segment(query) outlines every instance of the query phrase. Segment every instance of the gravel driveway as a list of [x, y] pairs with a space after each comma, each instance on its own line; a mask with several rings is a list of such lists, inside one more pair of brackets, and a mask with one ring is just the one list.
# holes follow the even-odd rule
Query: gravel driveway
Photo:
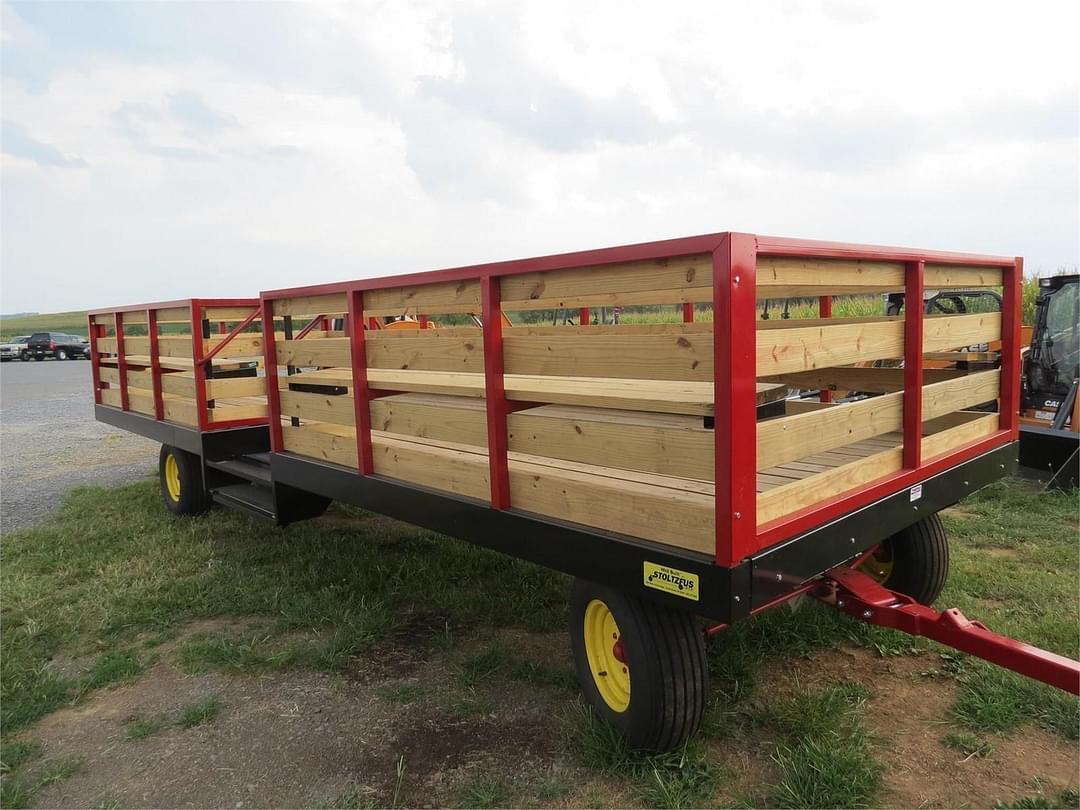
[[28, 362], [10, 361], [0, 365], [0, 529], [5, 532], [33, 525], [48, 517], [70, 488], [82, 485], [110, 486], [138, 481], [155, 470], [158, 445], [142, 437], [94, 421], [90, 362], [49, 360]]

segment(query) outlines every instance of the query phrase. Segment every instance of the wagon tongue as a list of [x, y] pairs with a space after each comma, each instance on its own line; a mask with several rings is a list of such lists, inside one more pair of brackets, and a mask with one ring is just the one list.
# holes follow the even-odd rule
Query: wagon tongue
[[925, 637], [1074, 694], [1080, 694], [1080, 663], [993, 632], [977, 621], [968, 620], [957, 608], [939, 612], [916, 602], [909, 597], [889, 590], [861, 571], [848, 567], [840, 567], [828, 572], [823, 584], [813, 593], [816, 597], [833, 605], [843, 612], [869, 623], [898, 630], [912, 635]]

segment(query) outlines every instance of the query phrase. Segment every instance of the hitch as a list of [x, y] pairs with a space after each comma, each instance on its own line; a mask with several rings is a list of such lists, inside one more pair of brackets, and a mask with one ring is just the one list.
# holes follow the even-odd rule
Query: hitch
[[909, 597], [889, 590], [861, 571], [848, 567], [839, 567], [826, 573], [823, 581], [812, 593], [817, 598], [854, 617], [875, 625], [891, 628], [916, 636], [922, 636], [1076, 695], [1080, 695], [1080, 663], [993, 632], [979, 622], [967, 619], [957, 608], [940, 612], [916, 602]]

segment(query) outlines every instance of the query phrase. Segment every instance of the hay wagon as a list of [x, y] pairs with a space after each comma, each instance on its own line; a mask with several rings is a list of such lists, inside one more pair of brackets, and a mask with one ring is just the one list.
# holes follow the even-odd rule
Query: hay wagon
[[[194, 299], [95, 311], [89, 315], [97, 419], [160, 441], [162, 498], [171, 511], [194, 515], [216, 501], [282, 525], [318, 515], [337, 499], [572, 574], [570, 631], [579, 678], [590, 703], [640, 749], [669, 750], [697, 730], [705, 701], [704, 635], [807, 592], [858, 618], [937, 640], [1073, 692], [1080, 690], [1078, 663], [994, 634], [956, 612], [930, 609], [948, 574], [948, 544], [937, 512], [1013, 470], [1017, 454], [1021, 259], [720, 234], [404, 275], [263, 292], [258, 299]], [[902, 292], [920, 302], [926, 289], [1000, 289], [1001, 312], [930, 315], [912, 306], [900, 317], [830, 318], [834, 297]], [[817, 318], [762, 320], [760, 302], [799, 298], [815, 301]], [[679, 314], [676, 322], [613, 323], [597, 314], [644, 306]], [[966, 369], [930, 366], [989, 345], [1001, 349]]]

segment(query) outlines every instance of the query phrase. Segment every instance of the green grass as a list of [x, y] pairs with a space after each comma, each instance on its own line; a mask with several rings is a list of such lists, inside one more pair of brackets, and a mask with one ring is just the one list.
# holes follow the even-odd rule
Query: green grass
[[25, 740], [3, 739], [0, 743], [0, 774], [6, 774], [25, 764], [39, 757], [41, 753], [41, 744], [32, 740]]
[[[433, 624], [453, 634], [474, 626], [514, 626], [546, 632], [563, 626], [566, 578], [554, 572], [427, 532], [381, 522], [329, 527], [311, 523], [269, 532], [242, 515], [223, 512], [197, 519], [171, 518], [163, 513], [154, 480], [119, 490], [79, 489], [70, 494], [52, 523], [0, 537], [0, 579], [6, 628], [0, 641], [0, 721], [7, 734], [101, 686], [135, 677], [142, 665], [133, 645], [141, 634], [155, 639], [194, 619], [224, 616], [265, 616], [265, 628], [249, 635], [207, 634], [185, 641], [180, 660], [188, 669], [215, 668], [241, 672], [300, 665], [332, 669], [404, 626]], [[46, 665], [56, 654], [76, 655], [107, 649], [84, 682], [64, 677]], [[274, 646], [275, 637], [291, 632], [311, 633], [314, 638], [280, 652]]]
[[509, 807], [514, 794], [513, 785], [506, 780], [492, 777], [482, 777], [468, 783], [460, 790], [459, 799], [459, 806], [465, 808], [476, 808], [481, 809]]
[[[452, 718], [464, 720], [496, 714], [494, 694], [509, 689], [539, 687], [559, 701], [577, 693], [569, 668], [522, 654], [490, 631], [499, 626], [549, 633], [565, 627], [566, 576], [348, 508], [334, 508], [357, 519], [354, 524], [309, 523], [270, 531], [242, 515], [221, 511], [196, 519], [171, 518], [162, 511], [154, 480], [116, 490], [80, 489], [69, 495], [54, 522], [0, 537], [0, 598], [5, 624], [0, 643], [0, 721], [8, 736], [49, 712], [106, 686], [138, 679], [155, 656], [168, 655], [187, 672], [217, 671], [247, 675], [300, 667], [334, 670], [384, 642], [417, 644], [448, 659], [455, 677], [434, 704]], [[795, 611], [775, 610], [737, 624], [708, 642], [712, 684], [703, 740], [739, 739], [748, 732], [765, 730], [772, 741], [772, 779], [765, 793], [744, 800], [780, 806], [858, 806], [874, 803], [884, 755], [858, 719], [866, 694], [856, 683], [779, 698], [758, 689], [766, 669], [840, 645], [858, 645], [888, 656], [922, 653], [941, 678], [955, 679], [960, 689], [950, 718], [943, 718], [942, 741], [967, 757], [988, 733], [1008, 734], [1032, 721], [1075, 740], [1079, 716], [1077, 699], [927, 642], [855, 621], [812, 602]], [[1038, 492], [1008, 481], [972, 496], [945, 520], [953, 541], [953, 574], [941, 601], [996, 629], [1066, 655], [1076, 656], [1080, 606], [1077, 595], [1076, 495]], [[699, 806], [713, 802], [726, 776], [701, 739], [665, 757], [645, 757], [628, 751], [614, 732], [585, 715], [575, 718], [569, 748], [585, 770], [623, 780], [635, 801], [655, 807]], [[3, 739], [4, 806], [26, 804], [39, 788], [30, 775], [33, 746]], [[194, 619], [244, 617], [235, 627], [196, 633], [166, 652], [161, 646]], [[181, 713], [132, 720], [127, 733], [135, 741], [179, 723]], [[379, 691], [388, 702], [411, 703], [428, 697], [422, 687], [402, 682]], [[468, 784], [457, 800], [477, 807], [490, 799], [494, 782]], [[57, 657], [93, 660], [85, 676], [68, 676], [48, 662]], [[211, 721], [221, 705], [211, 703], [182, 712], [194, 723]], [[525, 800], [542, 785], [504, 780], [503, 787]]]
[[12, 809], [28, 807], [40, 792], [51, 785], [62, 781], [80, 772], [84, 764], [80, 757], [59, 757], [44, 763], [32, 776], [22, 773], [6, 775], [0, 782], [0, 807]]
[[983, 740], [972, 734], [965, 732], [950, 731], [942, 739], [942, 743], [948, 747], [960, 751], [967, 758], [975, 757], [982, 758], [987, 758], [994, 752], [995, 748], [990, 742]]
[[1041, 794], [1022, 798], [1010, 803], [1000, 803], [995, 806], [995, 810], [1059, 810], [1074, 810], [1080, 806], [1080, 794], [1074, 789], [1068, 789], [1050, 797]]
[[188, 729], [211, 722], [217, 717], [223, 706], [221, 699], [216, 696], [212, 696], [180, 709], [174, 723], [181, 728]]
[[85, 311], [71, 311], [67, 312], [39, 314], [0, 319], [0, 339], [5, 340], [16, 335], [28, 335], [37, 331], [56, 331], [78, 335], [87, 336], [87, 317]]
[[612, 727], [596, 719], [580, 702], [570, 718], [570, 747], [576, 754], [581, 764], [602, 774], [616, 778], [626, 783], [636, 798], [645, 806], [657, 808], [686, 808], [710, 805], [727, 771], [709, 757], [702, 740], [692, 740], [681, 748], [667, 754], [649, 755], [631, 750]]

